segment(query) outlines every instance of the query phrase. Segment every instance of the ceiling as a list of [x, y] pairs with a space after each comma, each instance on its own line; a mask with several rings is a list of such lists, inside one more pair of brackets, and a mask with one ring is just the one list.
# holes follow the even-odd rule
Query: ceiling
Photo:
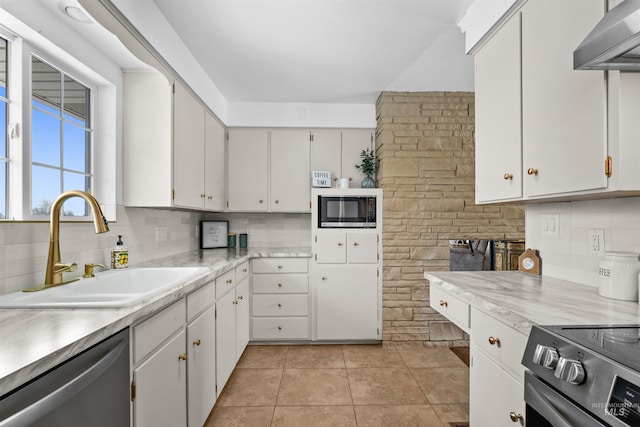
[[464, 54], [464, 39], [456, 25], [474, 0], [152, 0], [226, 99], [232, 102], [373, 103], [381, 91], [473, 90], [473, 60]]

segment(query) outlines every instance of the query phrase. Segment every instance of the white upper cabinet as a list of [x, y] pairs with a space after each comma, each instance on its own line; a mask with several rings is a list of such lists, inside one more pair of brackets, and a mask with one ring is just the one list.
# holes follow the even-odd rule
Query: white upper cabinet
[[529, 0], [494, 30], [474, 53], [476, 70], [476, 202], [481, 203], [502, 201], [562, 198], [578, 195], [603, 193], [613, 189], [605, 170], [605, 162], [612, 146], [607, 134], [607, 120], [611, 120], [611, 112], [607, 110], [607, 83], [604, 71], [574, 71], [573, 66], [573, 51], [605, 13], [604, 0]]
[[205, 153], [204, 184], [204, 188], [206, 197], [205, 202], [205, 209], [219, 211], [224, 210], [225, 206], [226, 195], [225, 190], [226, 186], [225, 175], [225, 128], [214, 116], [207, 112], [205, 114], [205, 144], [204, 149]]
[[124, 72], [123, 109], [123, 200], [125, 206], [156, 207], [177, 207], [201, 210], [222, 210], [224, 206], [224, 126], [211, 114], [202, 105], [185, 87], [178, 83], [170, 84], [161, 73], [153, 71]]
[[516, 15], [475, 55], [476, 121], [476, 132], [475, 136], [476, 150], [476, 195], [477, 201], [482, 202], [501, 200], [518, 199], [522, 197], [522, 164], [521, 107], [520, 30], [520, 16]]
[[268, 142], [269, 134], [267, 129], [230, 129], [228, 133], [228, 181], [227, 208], [231, 211], [267, 211], [268, 205]]
[[558, 0], [554, 1], [528, 1], [522, 9], [522, 77], [523, 149], [524, 189], [527, 196], [533, 197], [607, 188], [607, 177], [604, 170], [604, 162], [607, 155], [607, 135], [606, 84], [604, 71], [577, 71], [573, 69], [573, 51], [603, 16], [605, 8], [603, 0]]
[[276, 212], [295, 212], [310, 211], [310, 132], [303, 130], [272, 130], [271, 134], [270, 149], [270, 210]]
[[360, 164], [360, 154], [362, 150], [373, 148], [373, 131], [369, 129], [351, 129], [347, 130], [314, 130], [311, 146], [311, 171], [330, 171], [332, 175], [334, 188], [337, 180], [341, 178], [348, 178], [350, 181], [350, 188], [361, 188], [361, 182], [365, 177], [359, 170], [355, 168], [355, 164]]
[[174, 88], [173, 113], [174, 117], [173, 138], [173, 161], [174, 205], [186, 207], [203, 207], [206, 196], [204, 191], [205, 175], [204, 147], [205, 133], [205, 116], [204, 109], [182, 85], [175, 83]]

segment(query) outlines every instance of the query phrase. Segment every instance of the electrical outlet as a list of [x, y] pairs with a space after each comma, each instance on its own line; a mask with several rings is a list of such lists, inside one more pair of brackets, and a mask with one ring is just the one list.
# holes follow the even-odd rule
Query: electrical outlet
[[604, 255], [604, 229], [590, 229], [588, 236], [588, 243], [589, 253], [593, 255]]
[[559, 237], [559, 214], [547, 213], [549, 214], [542, 214], [541, 219], [541, 232], [543, 236], [552, 237]]
[[168, 241], [168, 232], [167, 227], [156, 227], [156, 242]]

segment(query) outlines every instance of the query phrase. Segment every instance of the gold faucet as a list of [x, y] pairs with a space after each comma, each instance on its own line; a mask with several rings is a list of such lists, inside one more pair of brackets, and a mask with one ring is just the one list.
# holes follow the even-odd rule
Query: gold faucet
[[52, 204], [50, 214], [50, 236], [48, 258], [44, 285], [33, 288], [25, 289], [25, 292], [41, 290], [51, 287], [60, 285], [78, 280], [77, 278], [66, 282], [63, 281], [62, 272], [74, 271], [78, 268], [76, 263], [69, 264], [61, 263], [60, 256], [59, 240], [60, 218], [60, 212], [63, 204], [68, 198], [75, 197], [81, 197], [88, 203], [92, 210], [94, 224], [96, 233], [103, 233], [109, 231], [108, 223], [95, 197], [89, 193], [78, 190], [72, 190], [61, 193], [58, 197]]

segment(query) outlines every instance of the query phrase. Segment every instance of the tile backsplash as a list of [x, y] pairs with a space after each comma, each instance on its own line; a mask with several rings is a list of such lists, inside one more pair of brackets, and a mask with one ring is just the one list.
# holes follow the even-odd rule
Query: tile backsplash
[[[538, 204], [530, 204], [526, 206], [525, 225], [527, 247], [539, 250], [542, 261], [542, 274], [595, 287], [599, 287], [598, 272], [598, 263], [601, 257], [590, 253], [589, 230], [600, 229], [604, 230], [604, 251], [626, 251], [640, 253], [640, 197], [625, 198]], [[542, 216], [546, 214], [558, 214], [558, 236], [552, 236], [542, 231], [543, 225]]]
[[[196, 233], [200, 220], [205, 218], [204, 213], [143, 208], [128, 208], [117, 206], [117, 222], [111, 223], [109, 233], [95, 234], [92, 222], [62, 223], [60, 231], [61, 262], [74, 262], [78, 264], [78, 271], [65, 277], [81, 276], [84, 263], [100, 263], [108, 265], [110, 253], [120, 235], [128, 248], [130, 265], [199, 248], [199, 238]], [[0, 222], [0, 294], [16, 291], [43, 282], [47, 260], [49, 236], [49, 222]], [[207, 219], [226, 219], [230, 221], [230, 232], [242, 233], [250, 231], [249, 247], [268, 246], [272, 247], [299, 246], [310, 246], [310, 214], [242, 214], [206, 214]], [[167, 241], [156, 241], [156, 227], [167, 227]]]

